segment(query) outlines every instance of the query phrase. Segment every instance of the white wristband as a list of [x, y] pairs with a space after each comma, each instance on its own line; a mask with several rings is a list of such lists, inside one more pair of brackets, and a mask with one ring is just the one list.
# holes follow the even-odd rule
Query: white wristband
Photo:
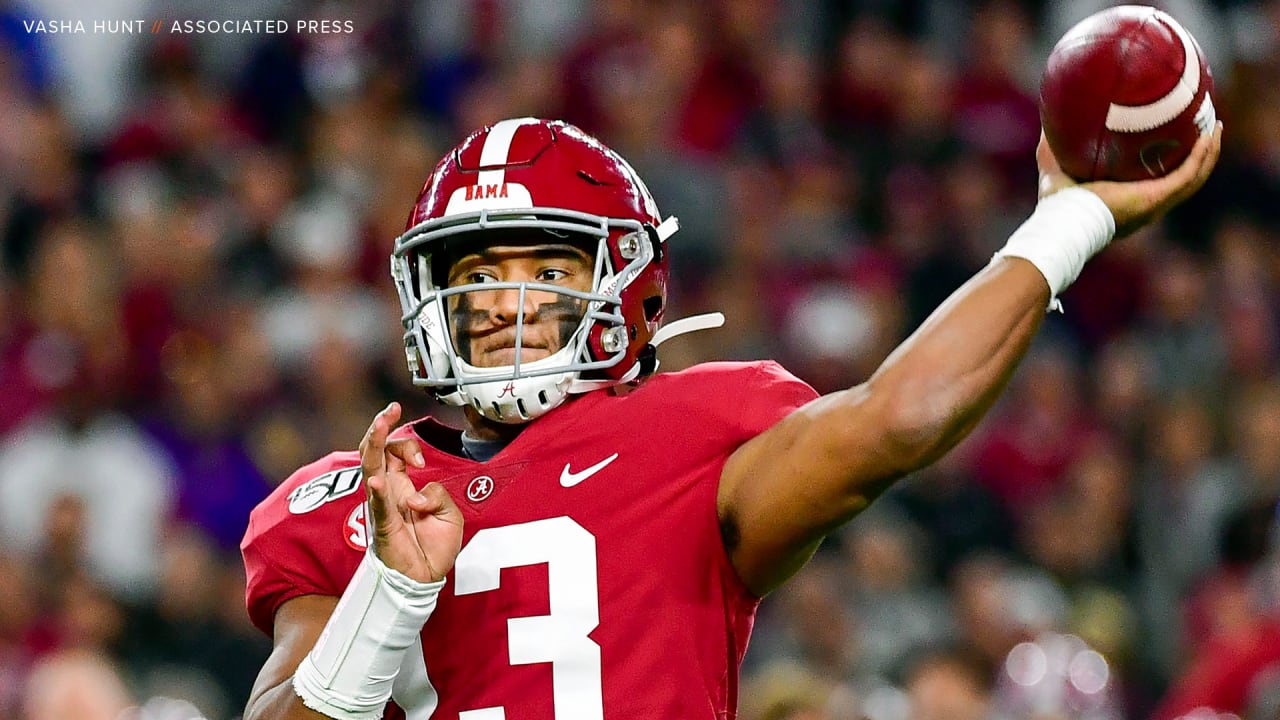
[[1115, 234], [1115, 222], [1110, 210], [1096, 194], [1081, 187], [1068, 187], [1041, 199], [1032, 215], [1012, 234], [1003, 248], [995, 253], [993, 260], [1003, 257], [1021, 257], [1033, 263], [1045, 278], [1050, 288], [1049, 310], [1062, 310], [1057, 296], [1077, 278], [1087, 260], [1106, 246]]
[[374, 720], [381, 718], [405, 652], [415, 641], [434, 608], [444, 582], [421, 583], [387, 567], [370, 548], [358, 567], [315, 645], [293, 674], [293, 687], [305, 706], [324, 715], [341, 720]]

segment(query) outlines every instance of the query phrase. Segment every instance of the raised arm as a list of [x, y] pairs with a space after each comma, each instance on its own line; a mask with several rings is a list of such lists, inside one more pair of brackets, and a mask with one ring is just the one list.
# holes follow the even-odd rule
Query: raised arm
[[360, 446], [362, 481], [366, 489], [372, 535], [371, 545], [340, 598], [306, 594], [281, 604], [273, 620], [273, 651], [259, 673], [243, 716], [245, 720], [304, 720], [327, 717], [355, 720], [381, 718], [405, 654], [422, 631], [461, 546], [463, 520], [461, 512], [442, 485], [432, 482], [417, 490], [408, 475], [408, 467], [423, 467], [422, 452], [414, 439], [387, 440], [400, 416], [400, 406], [394, 403], [376, 416]]
[[[739, 448], [723, 468], [717, 507], [728, 548], [739, 577], [758, 595], [772, 590], [802, 566], [825, 535], [851, 519], [897, 479], [933, 462], [966, 436], [1003, 390], [1039, 328], [1053, 295], [1071, 281], [1085, 260], [1111, 237], [1080, 238], [1068, 196], [1043, 203], [1027, 226], [1036, 232], [1017, 233], [1000, 256], [956, 291], [860, 385], [819, 398]], [[1119, 235], [1148, 223], [1195, 192], [1204, 183], [1218, 158], [1221, 126], [1210, 136], [1203, 137], [1185, 163], [1165, 178], [1129, 183], [1102, 182], [1085, 185], [1097, 198], [1072, 191], [1086, 211], [1102, 202]], [[1043, 140], [1037, 154], [1043, 199], [1069, 185]]]

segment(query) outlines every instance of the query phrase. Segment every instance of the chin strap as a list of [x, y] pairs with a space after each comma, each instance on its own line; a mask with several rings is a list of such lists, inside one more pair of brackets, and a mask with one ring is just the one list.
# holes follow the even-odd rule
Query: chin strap
[[658, 225], [655, 229], [659, 241], [664, 242], [679, 229], [680, 225], [677, 217], [673, 216], [669, 216]]
[[566, 391], [569, 394], [579, 394], [629, 383], [638, 378], [641, 364], [637, 363], [619, 379], [597, 380], [575, 380], [570, 383]]
[[725, 322], [725, 317], [719, 311], [682, 318], [671, 322], [658, 329], [655, 333], [649, 344], [656, 347], [674, 337], [688, 333], [722, 327]]
[[[648, 345], [652, 354], [659, 345], [677, 336], [693, 332], [721, 327], [725, 322], [725, 316], [718, 311], [679, 319], [665, 325], [657, 330]], [[637, 362], [629, 371], [617, 380], [574, 380], [566, 392], [573, 394], [578, 394], [629, 383], [637, 379], [641, 373], [643, 362]], [[655, 355], [649, 374], [657, 370], [658, 362]]]

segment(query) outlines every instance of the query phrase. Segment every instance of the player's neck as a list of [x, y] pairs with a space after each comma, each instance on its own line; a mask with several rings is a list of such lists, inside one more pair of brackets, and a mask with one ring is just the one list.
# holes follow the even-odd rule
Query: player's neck
[[465, 433], [470, 437], [479, 441], [508, 443], [521, 433], [526, 426], [525, 424], [511, 424], [495, 422], [484, 417], [477, 411], [469, 407], [464, 407], [465, 421]]

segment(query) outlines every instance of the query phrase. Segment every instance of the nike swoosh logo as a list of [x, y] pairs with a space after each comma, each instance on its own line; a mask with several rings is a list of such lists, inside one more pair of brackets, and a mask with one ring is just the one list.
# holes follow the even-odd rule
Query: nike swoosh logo
[[616, 453], [595, 464], [585, 469], [578, 472], [571, 472], [570, 463], [566, 463], [562, 471], [560, 478], [560, 483], [562, 487], [569, 488], [575, 486], [606, 467], [618, 457], [618, 453]]

